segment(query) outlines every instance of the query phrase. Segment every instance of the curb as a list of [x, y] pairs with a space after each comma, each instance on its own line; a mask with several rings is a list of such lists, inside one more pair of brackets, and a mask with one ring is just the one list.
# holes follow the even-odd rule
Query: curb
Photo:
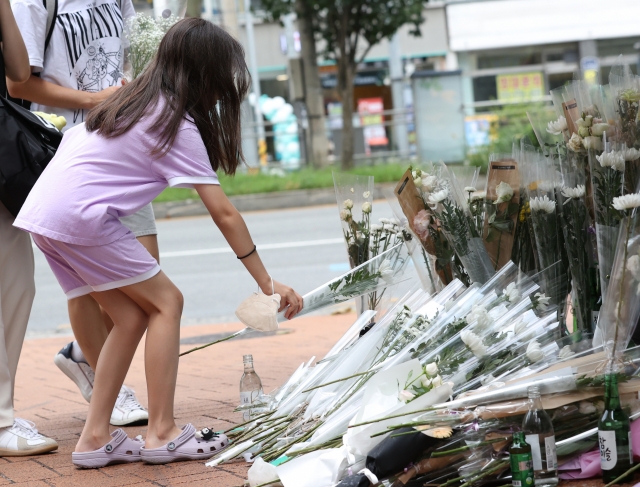
[[[336, 204], [336, 197], [334, 188], [322, 188], [318, 189], [298, 190], [233, 196], [229, 197], [233, 205], [241, 212], [272, 210]], [[156, 219], [209, 215], [208, 212], [201, 200], [189, 199], [184, 201], [162, 202], [152, 203]], [[376, 185], [374, 189], [374, 199], [384, 199], [383, 189], [392, 188], [396, 185], [394, 183]]]

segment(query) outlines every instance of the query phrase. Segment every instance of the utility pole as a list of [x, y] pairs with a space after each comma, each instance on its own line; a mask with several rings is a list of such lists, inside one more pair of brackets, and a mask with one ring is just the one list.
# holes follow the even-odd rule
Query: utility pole
[[253, 25], [253, 16], [251, 10], [251, 0], [244, 0], [245, 16], [245, 29], [246, 33], [249, 68], [252, 79], [252, 89], [255, 99], [254, 108], [256, 127], [256, 132], [260, 166], [266, 166], [267, 162], [265, 129], [263, 118], [259, 104], [259, 100], [261, 96], [260, 82], [256, 52]]
[[[389, 45], [389, 70], [391, 81], [394, 113], [393, 118], [393, 130], [394, 140], [399, 152], [400, 157], [406, 157], [409, 155], [408, 134], [406, 122], [406, 115], [404, 112], [404, 76], [402, 60], [400, 51], [399, 32], [396, 32], [391, 39]], [[403, 113], [395, 113], [399, 111]]]

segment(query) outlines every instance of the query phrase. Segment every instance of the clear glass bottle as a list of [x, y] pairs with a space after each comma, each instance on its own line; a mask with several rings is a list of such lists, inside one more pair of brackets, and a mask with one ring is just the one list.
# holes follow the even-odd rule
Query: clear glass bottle
[[[261, 381], [254, 369], [252, 355], [243, 355], [244, 371], [240, 381], [240, 401], [241, 405], [247, 405], [251, 404], [263, 393]], [[249, 421], [251, 414], [251, 410], [243, 410], [243, 417], [245, 421]]]
[[551, 419], [548, 414], [544, 409], [541, 401], [539, 387], [533, 386], [528, 389], [529, 405], [529, 410], [524, 418], [522, 428], [525, 435], [526, 441], [531, 447], [536, 487], [549, 486], [556, 486], [558, 483], [557, 460], [554, 429]]
[[613, 373], [605, 373], [605, 394], [604, 398], [605, 408], [599, 420], [598, 430], [601, 464], [603, 476], [603, 482], [606, 484], [611, 482], [628, 470], [633, 464], [629, 417], [621, 407], [617, 382], [617, 375]]
[[534, 475], [531, 449], [530, 445], [526, 442], [525, 437], [523, 432], [515, 432], [513, 436], [513, 442], [509, 452], [512, 477], [512, 487], [534, 487]]

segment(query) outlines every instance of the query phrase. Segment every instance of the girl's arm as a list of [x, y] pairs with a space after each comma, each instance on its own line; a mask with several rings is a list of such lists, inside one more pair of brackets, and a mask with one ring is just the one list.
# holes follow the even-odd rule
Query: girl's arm
[[[194, 186], [215, 223], [237, 256], [243, 256], [249, 254], [254, 249], [254, 244], [243, 218], [226, 196], [220, 186], [208, 184]], [[303, 298], [291, 288], [273, 280], [275, 292], [281, 296], [281, 302], [280, 311], [289, 307], [285, 314], [286, 319], [292, 319], [303, 307]], [[272, 294], [271, 279], [256, 251], [242, 261], [248, 271], [256, 281], [263, 292], [268, 295]]]
[[6, 77], [11, 81], [18, 83], [24, 82], [29, 78], [31, 71], [27, 50], [15, 20], [10, 4], [9, 0], [0, 0], [0, 32], [3, 40], [2, 45], [2, 54], [5, 64]]
[[[85, 109], [89, 110], [105, 100], [118, 89], [120, 85], [110, 87], [98, 92], [88, 92], [60, 86], [42, 79], [38, 76], [30, 75], [25, 83], [14, 83], [9, 80], [7, 84], [9, 93], [12, 97], [24, 99], [44, 106], [72, 109]], [[0, 3], [4, 2], [9, 0], [0, 0]]]

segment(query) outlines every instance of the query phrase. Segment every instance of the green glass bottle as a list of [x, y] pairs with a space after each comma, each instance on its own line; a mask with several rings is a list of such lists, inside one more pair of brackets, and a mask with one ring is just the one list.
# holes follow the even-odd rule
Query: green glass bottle
[[601, 464], [604, 484], [610, 483], [629, 469], [633, 463], [633, 457], [631, 449], [630, 423], [629, 417], [622, 409], [618, 392], [617, 375], [613, 373], [605, 373], [605, 395], [604, 400], [605, 408], [598, 424], [598, 429]]
[[512, 483], [513, 487], [533, 487], [534, 483], [534, 473], [531, 446], [525, 440], [524, 432], [516, 432], [513, 436], [513, 442], [510, 451], [510, 461], [512, 476]]

